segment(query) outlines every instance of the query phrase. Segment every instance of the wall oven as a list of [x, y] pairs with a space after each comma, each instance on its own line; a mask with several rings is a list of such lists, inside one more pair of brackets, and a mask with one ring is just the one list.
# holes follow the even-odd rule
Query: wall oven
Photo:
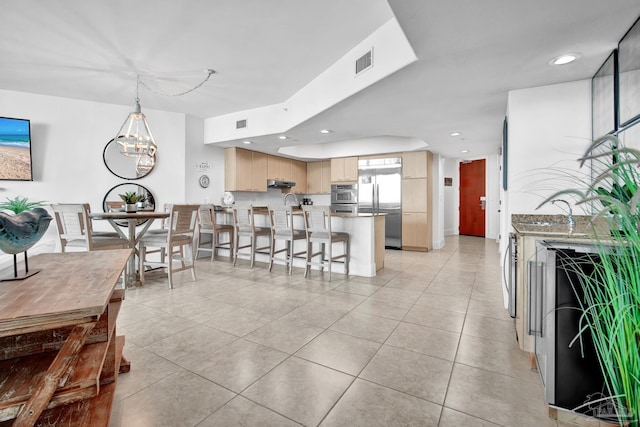
[[346, 204], [357, 204], [357, 184], [332, 184], [331, 187], [331, 205]]

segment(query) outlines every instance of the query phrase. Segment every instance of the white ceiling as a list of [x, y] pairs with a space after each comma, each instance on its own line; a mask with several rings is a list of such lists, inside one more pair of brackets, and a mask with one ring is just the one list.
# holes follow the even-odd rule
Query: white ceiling
[[[427, 142], [431, 150], [446, 157], [473, 157], [498, 152], [509, 90], [590, 78], [640, 14], [640, 0], [388, 0], [94, 0], [67, 0], [60, 2], [41, 0], [4, 2], [0, 16], [0, 89], [29, 92], [123, 105], [133, 105], [137, 74], [148, 76], [145, 81], [159, 92], [178, 93], [195, 86], [205, 75], [205, 68], [217, 71], [205, 85], [185, 96], [163, 96], [140, 88], [142, 107], [177, 112], [204, 118], [284, 102], [395, 15], [419, 60], [290, 130], [287, 144], [302, 145], [386, 136], [417, 138]], [[582, 59], [572, 64], [553, 68], [546, 63], [553, 57], [566, 52], [581, 52]], [[274, 153], [283, 143], [272, 136], [253, 138], [257, 149]], [[326, 128], [334, 130], [327, 136], [317, 132]], [[451, 131], [463, 132], [459, 138], [448, 136]]]

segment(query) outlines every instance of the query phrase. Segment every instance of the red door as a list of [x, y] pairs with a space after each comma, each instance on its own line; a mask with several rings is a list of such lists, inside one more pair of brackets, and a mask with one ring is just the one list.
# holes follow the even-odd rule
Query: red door
[[459, 233], [463, 235], [468, 235], [485, 237], [485, 159], [460, 163], [460, 220]]

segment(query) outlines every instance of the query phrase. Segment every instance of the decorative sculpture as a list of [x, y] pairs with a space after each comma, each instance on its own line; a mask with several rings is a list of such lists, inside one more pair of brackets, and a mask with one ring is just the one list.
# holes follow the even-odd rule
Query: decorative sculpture
[[[1, 280], [16, 280], [23, 279], [37, 273], [40, 270], [34, 270], [29, 274], [27, 259], [27, 250], [37, 243], [47, 230], [52, 218], [46, 210], [42, 208], [35, 208], [30, 211], [24, 211], [15, 215], [10, 215], [0, 211], [0, 250], [9, 254], [13, 254], [14, 260], [14, 277]], [[18, 277], [17, 268], [17, 260], [16, 253], [25, 252], [25, 274]]]

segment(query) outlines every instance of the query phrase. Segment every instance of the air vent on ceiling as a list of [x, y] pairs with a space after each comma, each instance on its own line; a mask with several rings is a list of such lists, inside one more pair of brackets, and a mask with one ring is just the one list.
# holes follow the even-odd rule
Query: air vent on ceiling
[[242, 119], [244, 120], [240, 120], [236, 121], [236, 129], [242, 129], [247, 127], [247, 119]]
[[355, 68], [356, 72], [355, 70], [356, 75], [357, 75], [362, 72], [369, 68], [371, 68], [373, 64], [373, 47], [372, 49], [356, 60]]

